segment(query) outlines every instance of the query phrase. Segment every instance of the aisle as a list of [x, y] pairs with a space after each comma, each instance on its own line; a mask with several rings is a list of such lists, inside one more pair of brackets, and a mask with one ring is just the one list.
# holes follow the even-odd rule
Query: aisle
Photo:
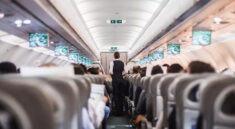
[[110, 117], [107, 122], [107, 129], [132, 129], [132, 124], [131, 126], [130, 119], [126, 116], [110, 116]]

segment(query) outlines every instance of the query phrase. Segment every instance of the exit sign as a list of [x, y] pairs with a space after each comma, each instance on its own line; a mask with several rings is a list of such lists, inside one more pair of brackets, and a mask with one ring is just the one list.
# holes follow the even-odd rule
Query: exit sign
[[111, 24], [115, 24], [116, 22], [116, 20], [111, 20], [110, 22]]
[[118, 48], [116, 47], [111, 47], [110, 50], [113, 51], [117, 51]]
[[118, 25], [119, 24], [122, 24], [122, 20], [117, 20]]
[[123, 24], [127, 21], [125, 20], [107, 20], [106, 22], [109, 24]]

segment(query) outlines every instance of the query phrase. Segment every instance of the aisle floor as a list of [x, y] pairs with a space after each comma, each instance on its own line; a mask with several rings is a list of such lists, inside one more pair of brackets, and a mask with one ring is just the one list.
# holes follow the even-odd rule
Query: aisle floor
[[107, 121], [107, 129], [132, 129], [132, 124], [131, 126], [130, 119], [126, 116], [110, 116], [108, 120]]

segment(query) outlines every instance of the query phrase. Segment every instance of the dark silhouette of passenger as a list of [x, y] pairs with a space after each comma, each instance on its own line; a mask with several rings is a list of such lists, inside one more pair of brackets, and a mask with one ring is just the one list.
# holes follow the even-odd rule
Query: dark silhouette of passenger
[[172, 64], [172, 65], [168, 67], [167, 73], [176, 73], [183, 72], [184, 69], [183, 68], [180, 64]]
[[160, 74], [158, 73], [163, 73], [163, 71], [160, 65], [156, 65], [152, 68], [151, 75]]
[[17, 73], [17, 70], [16, 65], [11, 62], [1, 62], [0, 65], [0, 74], [6, 74], [13, 73]]
[[192, 74], [197, 73], [208, 73], [215, 72], [215, 69], [209, 64], [204, 62], [198, 61], [192, 61], [189, 65], [187, 71], [187, 72]]

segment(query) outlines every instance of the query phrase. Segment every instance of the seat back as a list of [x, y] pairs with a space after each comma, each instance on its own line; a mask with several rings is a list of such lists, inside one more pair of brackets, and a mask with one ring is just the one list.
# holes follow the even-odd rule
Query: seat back
[[[182, 128], [188, 129], [186, 128], [191, 128], [191, 125], [195, 125], [195, 120], [197, 119], [198, 115], [198, 110], [196, 114], [194, 110], [193, 112], [191, 109], [195, 109], [197, 107], [195, 103], [196, 102], [191, 102], [194, 101], [189, 99], [193, 99], [188, 95], [193, 93], [197, 91], [188, 92], [192, 90], [196, 90], [194, 87], [198, 85], [199, 82], [197, 80], [203, 81], [200, 79], [206, 78], [211, 76], [213, 74], [195, 74], [193, 75], [186, 75], [176, 78], [170, 87], [168, 92], [169, 104], [173, 104], [173, 106], [176, 102], [176, 116], [177, 128]], [[187, 106], [191, 107], [189, 108], [185, 108], [184, 104], [188, 104]], [[194, 83], [192, 82], [196, 81], [196, 83]], [[187, 88], [190, 86], [190, 89]], [[193, 83], [193, 85], [189, 85], [192, 84]]]
[[228, 86], [219, 92], [217, 96], [214, 97], [216, 97], [214, 105], [213, 114], [209, 114], [212, 115], [214, 114], [214, 120], [212, 124], [214, 129], [235, 129], [235, 94], [235, 85], [233, 84]]
[[11, 111], [20, 127], [20, 128], [27, 129], [55, 129], [57, 128], [54, 113], [56, 111], [55, 106], [55, 104], [52, 96], [57, 93], [52, 89], [45, 83], [42, 81], [37, 80], [29, 81], [22, 80], [4, 79], [1, 78], [0, 81], [0, 103], [5, 106]]
[[161, 79], [158, 84], [157, 88], [160, 88], [156, 90], [159, 90], [161, 92], [161, 96], [157, 96], [157, 117], [159, 117], [162, 111], [163, 113], [163, 127], [168, 127], [168, 121], [167, 123], [168, 113], [168, 89], [170, 85], [174, 80], [177, 77], [181, 75], [179, 74], [171, 74], [167, 75], [162, 78]]
[[82, 110], [79, 102], [80, 101], [79, 90], [76, 84], [73, 79], [68, 78], [54, 77], [41, 77], [37, 79], [40, 79], [50, 84], [50, 86], [54, 88], [62, 97], [64, 104], [65, 102], [64, 112], [63, 116], [60, 117], [64, 117], [63, 124], [64, 128], [73, 129], [79, 128], [77, 127], [82, 124], [81, 121], [82, 118], [78, 118], [78, 116], [80, 116]]
[[200, 112], [202, 116], [202, 128], [205, 129], [211, 129], [213, 128], [214, 114], [215, 101], [218, 95], [222, 90], [230, 85], [235, 84], [235, 78], [230, 76], [219, 76], [221, 77], [216, 77], [207, 79], [207, 81], [203, 82], [199, 89], [200, 95]]
[[152, 108], [153, 110], [152, 115], [153, 119], [157, 117], [157, 112], [156, 108], [157, 110], [156, 104], [157, 106], [157, 87], [159, 80], [160, 82], [161, 77], [165, 76], [161, 74], [162, 75], [155, 75], [151, 77], [150, 82], [150, 87], [147, 89], [149, 90], [148, 93], [150, 94], [152, 103]]

